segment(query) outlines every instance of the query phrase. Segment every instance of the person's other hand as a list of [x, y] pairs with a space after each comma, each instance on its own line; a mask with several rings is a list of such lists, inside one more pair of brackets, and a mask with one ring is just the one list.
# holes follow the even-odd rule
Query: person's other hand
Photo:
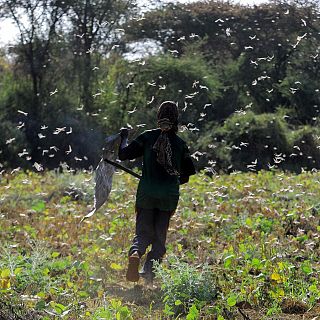
[[120, 136], [122, 140], [128, 138], [128, 134], [129, 132], [128, 128], [121, 128], [120, 131]]

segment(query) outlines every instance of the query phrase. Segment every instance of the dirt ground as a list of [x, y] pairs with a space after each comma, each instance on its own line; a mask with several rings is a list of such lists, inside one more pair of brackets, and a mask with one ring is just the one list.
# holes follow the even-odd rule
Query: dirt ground
[[307, 312], [303, 314], [280, 314], [275, 316], [267, 317], [264, 316], [265, 313], [262, 310], [261, 312], [254, 310], [250, 309], [246, 309], [242, 310], [243, 316], [239, 311], [239, 316], [235, 319], [238, 320], [320, 320], [320, 303], [313, 308]]

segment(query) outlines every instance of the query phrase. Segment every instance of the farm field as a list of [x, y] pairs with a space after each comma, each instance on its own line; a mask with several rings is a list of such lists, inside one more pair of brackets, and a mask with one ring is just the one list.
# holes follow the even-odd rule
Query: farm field
[[134, 230], [134, 206], [137, 181], [128, 175], [116, 173], [109, 201], [91, 218], [80, 224], [81, 217], [87, 213], [93, 204], [93, 181], [91, 173], [59, 173], [51, 171], [40, 174], [29, 172], [2, 176], [0, 184], [0, 319], [196, 319], [289, 319], [320, 319], [320, 199], [320, 174], [315, 172], [297, 175], [275, 171], [208, 176], [201, 173], [191, 179], [189, 184], [182, 186], [179, 208], [173, 216], [168, 235], [167, 254], [162, 266], [158, 268], [158, 278], [153, 287], [144, 285], [141, 279], [137, 285], [125, 282], [125, 270], [127, 262], [127, 253]]

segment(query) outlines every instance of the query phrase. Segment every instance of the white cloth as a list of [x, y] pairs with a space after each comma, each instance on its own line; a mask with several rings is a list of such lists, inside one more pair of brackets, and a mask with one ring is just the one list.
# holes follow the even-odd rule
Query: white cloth
[[106, 158], [111, 160], [115, 160], [120, 141], [120, 135], [116, 134], [107, 138], [105, 146], [103, 152], [103, 156], [94, 172], [95, 176], [95, 186], [94, 205], [91, 211], [81, 219], [81, 222], [90, 217], [108, 200], [111, 191], [112, 185], [113, 175], [115, 171], [115, 167], [108, 163], [103, 160]]

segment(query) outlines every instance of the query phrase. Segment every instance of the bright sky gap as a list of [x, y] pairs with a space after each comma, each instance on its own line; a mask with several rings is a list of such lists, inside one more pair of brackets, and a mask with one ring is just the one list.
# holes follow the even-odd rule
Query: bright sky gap
[[[7, 44], [13, 43], [17, 37], [18, 32], [17, 28], [14, 23], [10, 20], [2, 20], [4, 21], [0, 21], [0, 46], [3, 46]], [[266, 0], [239, 0], [233, 2], [237, 3], [251, 5], [257, 5], [266, 2]], [[181, 3], [188, 3], [200, 1], [198, 0], [177, 0], [173, 2]], [[147, 0], [138, 0], [139, 4], [144, 7], [148, 3], [151, 1]], [[162, 0], [163, 4], [164, 3], [172, 2], [173, 1], [166, 0]]]

